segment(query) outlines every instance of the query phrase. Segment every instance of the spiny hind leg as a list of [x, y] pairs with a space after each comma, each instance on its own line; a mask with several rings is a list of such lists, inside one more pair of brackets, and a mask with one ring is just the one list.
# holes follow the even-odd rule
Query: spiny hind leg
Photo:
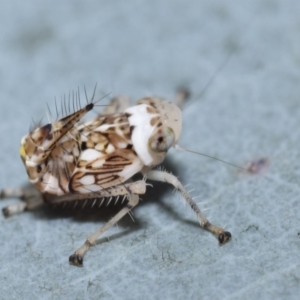
[[107, 106], [106, 107], [102, 114], [108, 114], [121, 113], [130, 106], [130, 98], [124, 95], [120, 95], [111, 99], [110, 104]]
[[139, 198], [137, 194], [131, 194], [130, 193], [128, 202], [125, 207], [120, 210], [114, 217], [103, 226], [96, 231], [87, 238], [84, 244], [77, 249], [69, 258], [69, 260], [70, 264], [78, 266], [82, 266], [83, 264], [83, 257], [90, 247], [94, 245], [98, 237], [107, 230], [115, 224], [128, 213], [138, 204], [139, 200]]
[[218, 238], [220, 245], [224, 244], [231, 239], [231, 233], [223, 229], [223, 228], [210, 223], [206, 217], [201, 211], [188, 193], [184, 188], [177, 178], [173, 175], [163, 171], [151, 170], [146, 175], [148, 179], [157, 181], [166, 182], [174, 186], [182, 195], [186, 201], [192, 209], [196, 214], [201, 227], [207, 230], [212, 233]]
[[7, 188], [2, 190], [0, 195], [0, 199], [14, 198], [18, 198], [24, 201], [15, 204], [9, 205], [2, 209], [3, 214], [7, 217], [12, 215], [15, 214], [20, 213], [26, 210], [31, 210], [43, 204], [43, 197], [41, 193], [33, 186], [29, 185], [22, 188]]

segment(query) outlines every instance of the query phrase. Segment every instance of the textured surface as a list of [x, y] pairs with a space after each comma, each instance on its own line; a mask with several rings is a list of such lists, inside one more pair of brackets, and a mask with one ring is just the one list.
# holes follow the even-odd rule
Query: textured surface
[[[223, 225], [232, 232], [233, 241], [220, 248], [216, 239], [199, 227], [194, 217], [184, 206], [172, 189], [162, 184], [155, 184], [139, 207], [135, 209], [135, 224], [128, 216], [108, 233], [99, 242], [86, 256], [83, 269], [68, 265], [68, 256], [84, 241], [85, 237], [113, 215], [115, 208], [93, 212], [67, 212], [39, 210], [6, 219], [0, 215], [0, 231], [1, 249], [0, 266], [1, 299], [131, 299], [143, 296], [149, 299], [289, 299], [296, 299], [300, 292], [299, 248], [300, 244], [300, 207], [299, 196], [300, 156], [299, 152], [300, 132], [300, 38], [299, 1], [252, 0], [247, 2], [218, 0], [196, 1], [72, 1], [73, 6], [45, 1], [30, 0], [26, 1], [1, 1], [0, 70], [1, 87], [0, 91], [1, 187], [18, 186], [26, 182], [26, 175], [18, 155], [19, 138], [26, 133], [32, 121], [45, 117], [46, 102], [53, 108], [53, 98], [85, 85], [90, 92], [98, 82], [98, 96], [105, 93], [130, 95], [134, 99], [147, 95], [159, 95], [170, 99], [179, 85], [188, 85], [197, 96], [231, 52], [231, 57], [201, 98], [195, 97], [184, 111], [184, 127], [180, 145], [241, 165], [261, 157], [267, 157], [271, 163], [267, 173], [259, 176], [244, 175], [236, 169], [216, 161], [186, 153], [170, 152], [166, 167], [176, 174], [190, 189], [195, 188], [192, 194], [207, 203], [201, 205], [213, 222]], [[1, 207], [7, 205], [10, 201], [2, 201]]]

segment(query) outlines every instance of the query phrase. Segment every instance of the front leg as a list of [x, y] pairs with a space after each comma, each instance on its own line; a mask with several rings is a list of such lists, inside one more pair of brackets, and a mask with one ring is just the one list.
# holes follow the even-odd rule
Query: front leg
[[128, 202], [125, 207], [120, 210], [114, 217], [100, 228], [88, 237], [83, 245], [78, 248], [69, 258], [69, 260], [70, 264], [78, 266], [82, 266], [83, 264], [83, 257], [90, 247], [94, 245], [98, 237], [107, 230], [114, 225], [137, 205], [139, 201], [139, 198], [137, 194], [131, 194], [130, 193]]
[[174, 186], [181, 194], [192, 209], [196, 214], [201, 227], [207, 230], [212, 233], [218, 238], [220, 245], [224, 244], [231, 239], [231, 233], [227, 231], [220, 227], [210, 223], [206, 217], [201, 211], [188, 193], [184, 188], [177, 178], [173, 175], [166, 172], [165, 171], [151, 170], [146, 175], [148, 179], [157, 181], [166, 182]]

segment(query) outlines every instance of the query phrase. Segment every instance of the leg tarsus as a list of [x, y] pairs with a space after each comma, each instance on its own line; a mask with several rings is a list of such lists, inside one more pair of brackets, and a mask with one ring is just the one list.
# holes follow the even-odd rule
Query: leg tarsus
[[72, 266], [73, 265], [81, 267], [83, 266], [83, 257], [75, 253], [73, 254], [69, 257], [69, 262]]
[[229, 241], [231, 238], [232, 237], [230, 232], [229, 231], [225, 231], [221, 233], [220, 233], [218, 237], [219, 243], [221, 245], [222, 245]]
[[164, 171], [154, 170], [150, 170], [146, 175], [148, 179], [157, 181], [166, 182], [174, 186], [181, 194], [192, 209], [196, 213], [200, 226], [213, 234], [217, 237], [221, 246], [227, 242], [231, 239], [231, 233], [223, 229], [223, 228], [210, 223], [205, 215], [201, 211], [188, 193], [184, 188], [177, 178], [177, 177]]

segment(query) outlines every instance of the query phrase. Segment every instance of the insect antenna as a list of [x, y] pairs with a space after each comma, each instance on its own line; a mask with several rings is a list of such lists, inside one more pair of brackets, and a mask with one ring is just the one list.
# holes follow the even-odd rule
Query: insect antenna
[[[193, 97], [192, 101], [187, 102], [185, 101], [181, 101], [182, 104], [183, 102], [182, 108], [186, 108], [187, 107], [193, 102], [203, 97], [210, 87], [214, 82], [216, 78], [226, 66], [230, 60], [234, 52], [235, 51], [231, 51], [226, 57], [219, 67], [216, 69], [204, 86], [202, 90], [199, 94], [194, 97]], [[190, 97], [190, 95], [189, 90], [183, 87], [179, 89], [179, 96], [183, 97], [184, 95], [185, 99], [183, 100], [185, 100]]]
[[183, 148], [176, 144], [174, 147], [176, 150], [180, 151], [184, 151], [189, 152], [195, 154], [196, 154], [210, 158], [211, 158], [224, 163], [237, 168], [248, 172], [248, 170], [247, 169], [234, 164], [228, 162], [215, 157], [198, 152], [191, 150]]

